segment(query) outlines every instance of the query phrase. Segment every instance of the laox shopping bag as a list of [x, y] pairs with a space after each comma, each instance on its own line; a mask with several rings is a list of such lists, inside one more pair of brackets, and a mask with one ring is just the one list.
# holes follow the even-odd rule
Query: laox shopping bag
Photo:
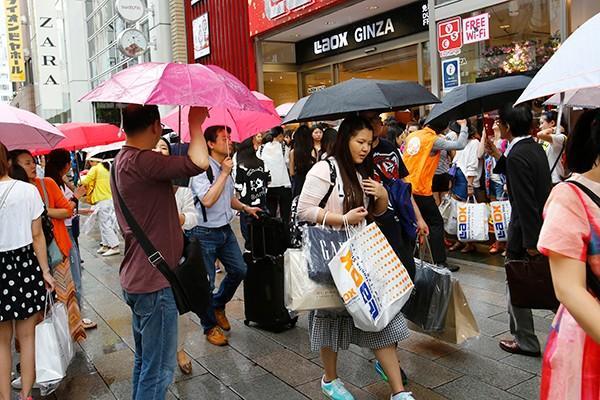
[[510, 202], [506, 200], [507, 201], [494, 201], [490, 203], [491, 221], [493, 225], [494, 229], [494, 233], [497, 241], [502, 242], [506, 242], [508, 237], [508, 229], [510, 222], [511, 210], [511, 206]]
[[70, 335], [67, 312], [63, 303], [57, 302], [52, 302], [52, 293], [47, 293], [47, 302], [44, 320], [35, 327], [35, 344], [36, 382], [41, 383], [55, 381], [64, 378], [68, 367], [74, 355], [74, 346]]
[[389, 323], [400, 311], [408, 299], [413, 288], [413, 284], [407, 271], [400, 261], [385, 237], [377, 225], [373, 223], [365, 227], [344, 244], [329, 264], [330, 271], [347, 310], [352, 317], [356, 327], [362, 330], [376, 332], [385, 328]]
[[481, 241], [487, 241], [489, 238], [488, 209], [485, 203], [457, 203], [457, 234], [458, 240], [462, 242]]

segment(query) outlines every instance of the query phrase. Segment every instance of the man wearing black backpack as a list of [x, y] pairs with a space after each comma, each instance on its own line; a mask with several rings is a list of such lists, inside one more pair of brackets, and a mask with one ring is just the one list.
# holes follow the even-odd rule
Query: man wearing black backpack
[[205, 130], [204, 135], [209, 151], [209, 167], [207, 171], [192, 178], [190, 183], [199, 216], [199, 225], [191, 230], [193, 235], [199, 240], [205, 265], [210, 278], [211, 293], [215, 285], [215, 262], [219, 260], [227, 272], [205, 315], [201, 316], [201, 322], [207, 339], [212, 345], [224, 346], [229, 342], [223, 332], [231, 329], [225, 313], [225, 306], [232, 298], [246, 274], [247, 268], [238, 243], [230, 224], [236, 210], [255, 217], [262, 209], [243, 204], [234, 196], [234, 184], [231, 174], [233, 163], [230, 156], [232, 149], [230, 138], [230, 128], [222, 126], [211, 126]]

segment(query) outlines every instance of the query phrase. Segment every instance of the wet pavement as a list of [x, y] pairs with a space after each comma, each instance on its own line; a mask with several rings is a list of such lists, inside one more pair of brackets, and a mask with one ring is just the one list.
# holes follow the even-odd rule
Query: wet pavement
[[[505, 294], [505, 274], [502, 268], [491, 264], [501, 265], [501, 258], [480, 254], [450, 259], [462, 268], [457, 274], [481, 330], [481, 336], [459, 345], [449, 344], [414, 331], [408, 340], [400, 343], [398, 351], [401, 364], [411, 380], [408, 387], [417, 399], [429, 400], [448, 399], [456, 400], [467, 399], [535, 399], [539, 397], [541, 359], [508, 354], [498, 348], [498, 339], [509, 338]], [[244, 310], [243, 293], [241, 287], [226, 310], [232, 325], [229, 347], [216, 347], [206, 343], [197, 318], [187, 314], [179, 328], [185, 331], [185, 350], [193, 360], [193, 374], [184, 375], [177, 371], [167, 399], [225, 399], [270, 400], [323, 399], [319, 385], [322, 369], [318, 354], [310, 351], [306, 315], [301, 315], [297, 327], [282, 333], [273, 333], [244, 325]], [[88, 332], [88, 339], [77, 347], [77, 353], [64, 381], [56, 392], [46, 399], [95, 400], [130, 399], [133, 361], [133, 344], [130, 323], [130, 312], [122, 297], [118, 276], [120, 257], [103, 258], [96, 255], [98, 234], [80, 237], [82, 257], [85, 261], [83, 276], [84, 297], [83, 314], [98, 323], [98, 328]], [[341, 352], [338, 364], [339, 374], [357, 400], [389, 399], [390, 391], [374, 371], [374, 356], [370, 351], [352, 346], [350, 350]], [[551, 312], [535, 311], [535, 328], [544, 347], [552, 318]]]

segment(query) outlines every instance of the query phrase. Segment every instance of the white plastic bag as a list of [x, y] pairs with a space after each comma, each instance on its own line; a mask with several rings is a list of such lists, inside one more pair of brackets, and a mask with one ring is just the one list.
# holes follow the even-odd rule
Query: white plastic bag
[[488, 209], [485, 203], [458, 203], [456, 207], [457, 223], [457, 234], [458, 240], [462, 242], [483, 241], [489, 240]]
[[44, 320], [37, 325], [35, 329], [35, 344], [36, 382], [40, 384], [47, 382], [52, 382], [64, 378], [68, 367], [74, 355], [74, 346], [70, 335], [67, 312], [64, 304], [59, 302], [53, 302], [51, 293], [47, 293]]
[[284, 255], [284, 291], [286, 308], [291, 311], [303, 311], [323, 309], [339, 309], [343, 310], [344, 306], [341, 298], [335, 286], [331, 284], [324, 284], [318, 283], [309, 278], [307, 267], [307, 260], [302, 249], [287, 249]]
[[81, 230], [82, 233], [88, 235], [91, 233], [96, 226], [96, 224], [98, 217], [99, 209], [96, 207], [92, 206], [91, 209], [93, 212], [85, 218], [85, 220], [82, 225]]
[[494, 233], [497, 241], [502, 242], [506, 242], [508, 237], [508, 228], [510, 223], [511, 209], [511, 203], [507, 200], [505, 201], [495, 201], [490, 203], [491, 215], [491, 221], [493, 225], [494, 229]]
[[444, 222], [444, 231], [450, 235], [457, 235], [457, 220], [456, 207], [457, 201], [450, 196], [451, 195], [446, 195], [439, 206], [439, 210]]
[[344, 301], [344, 305], [353, 319], [355, 326], [364, 331], [378, 332], [385, 328], [389, 323], [400, 311], [408, 299], [413, 288], [413, 284], [407, 271], [377, 225], [373, 223], [367, 226], [345, 243], [329, 264], [330, 269], [337, 288]]

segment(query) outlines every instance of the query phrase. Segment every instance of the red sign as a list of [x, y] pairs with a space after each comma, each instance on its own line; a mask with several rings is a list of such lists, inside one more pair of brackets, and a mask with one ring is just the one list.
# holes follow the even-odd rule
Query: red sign
[[301, 18], [314, 13], [318, 10], [343, 2], [345, 0], [248, 0], [249, 20], [250, 36], [254, 36], [260, 34], [291, 21]]
[[456, 17], [437, 23], [438, 33], [438, 51], [442, 54], [456, 53], [462, 46], [462, 40], [461, 27], [462, 23], [460, 17]]

